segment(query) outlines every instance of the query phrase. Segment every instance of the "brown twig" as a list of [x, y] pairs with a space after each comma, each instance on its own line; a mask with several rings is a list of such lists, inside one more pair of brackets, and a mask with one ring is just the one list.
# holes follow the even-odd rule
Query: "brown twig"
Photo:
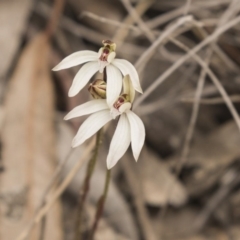
[[201, 58], [196, 55], [193, 55], [196, 53], [200, 50], [205, 46], [209, 44], [230, 28], [239, 23], [240, 21], [240, 15], [232, 20], [225, 24], [219, 29], [212, 34], [181, 58], [169, 68], [151, 85], [148, 88], [141, 97], [138, 98], [134, 106], [135, 108], [140, 105], [141, 102], [147, 97], [169, 76], [188, 59], [192, 57], [204, 68], [206, 68], [206, 70], [209, 76], [218, 89], [221, 94], [233, 117], [240, 131], [240, 120], [237, 112], [231, 101], [228, 96], [228, 95], [225, 90], [222, 86], [220, 82], [215, 75], [211, 70], [207, 68], [206, 64], [203, 62]]
[[79, 205], [77, 211], [77, 218], [75, 230], [75, 239], [77, 240], [81, 240], [82, 238], [82, 221], [85, 203], [87, 195], [89, 191], [90, 185], [90, 181], [95, 167], [100, 145], [101, 146], [103, 129], [102, 129], [97, 132], [95, 147], [93, 155], [89, 162], [87, 167], [86, 174], [82, 188], [79, 198]]
[[[192, 113], [191, 115], [189, 124], [184, 142], [180, 160], [178, 163], [178, 166], [176, 170], [176, 175], [179, 176], [180, 172], [181, 172], [183, 167], [187, 160], [188, 154], [189, 156], [190, 145], [193, 135], [196, 124], [199, 111], [200, 104], [199, 104], [203, 90], [207, 73], [205, 68], [203, 68], [200, 75], [198, 82], [196, 91], [195, 96], [195, 100], [192, 109]], [[206, 65], [208, 66], [211, 60], [211, 58], [213, 53], [212, 48], [209, 48], [207, 54], [205, 61]]]
[[[191, 22], [193, 26], [189, 25], [190, 24], [181, 27], [181, 28], [176, 29], [171, 36], [167, 36], [165, 40], [164, 39], [163, 44], [166, 44], [168, 40], [177, 46], [179, 46], [180, 41], [176, 39], [177, 37], [178, 36], [189, 30], [190, 28], [195, 27], [191, 30], [193, 30], [193, 32], [197, 32], [197, 35], [200, 35], [201, 39], [201, 40], [205, 39], [208, 35], [207, 31], [203, 28], [204, 26], [203, 22], [196, 21], [194, 18]], [[212, 43], [213, 47], [212, 47], [214, 51], [222, 61], [224, 61], [229, 68], [234, 71], [239, 72], [239, 69], [236, 63], [226, 55], [226, 54], [216, 43]], [[173, 61], [171, 62], [174, 62], [180, 58], [180, 56], [179, 55], [172, 59]], [[163, 51], [164, 50], [162, 47], [161, 52], [162, 54], [166, 55]], [[163, 33], [159, 31], [157, 31], [159, 36], [160, 35]], [[235, 10], [236, 12], [239, 7], [239, 6], [235, 8]], [[168, 61], [170, 59], [172, 58], [168, 57]], [[188, 41], [190, 40], [188, 39], [184, 39]], [[215, 24], [217, 25], [219, 22]], [[234, 16], [234, 14], [231, 15]], [[183, 38], [183, 36], [180, 37]]]
[[140, 57], [135, 64], [135, 66], [138, 70], [143, 69], [143, 68], [154, 54], [156, 50], [163, 41], [164, 40], [169, 36], [177, 29], [181, 26], [185, 24], [186, 22], [190, 22], [192, 21], [192, 17], [190, 16], [186, 16], [181, 18], [176, 22], [176, 23], [172, 25], [163, 32], [152, 44]]
[[187, 1], [186, 4], [185, 9], [183, 14], [184, 16], [188, 15], [190, 8], [192, 0], [185, 0]]
[[[135, 9], [134, 10], [128, 0], [123, 0], [125, 1], [122, 1], [129, 12], [129, 13], [135, 20], [139, 25], [142, 30], [146, 35], [148, 39], [152, 42], [155, 37], [154, 35], [148, 27], [141, 19], [138, 15]], [[170, 29], [166, 28], [166, 29], [163, 33], [159, 32], [160, 37], [159, 41], [158, 45], [159, 44], [165, 40], [164, 44], [166, 44], [166, 40], [170, 40], [170, 41], [178, 46], [179, 45], [179, 41], [175, 39], [178, 35], [188, 30], [189, 26], [189, 25], [184, 29], [183, 27], [181, 31], [176, 31], [178, 30], [178, 26], [174, 26], [173, 29], [169, 28]], [[229, 59], [225, 53], [216, 45], [215, 47], [214, 45], [214, 50], [231, 68], [235, 70], [238, 69], [234, 63], [231, 59]], [[160, 50], [161, 55], [162, 55], [167, 59], [173, 62], [174, 62], [179, 59], [179, 55], [173, 57], [171, 53], [170, 55], [166, 49], [162, 47]], [[202, 24], [193, 19], [192, 18], [192, 23], [197, 27], [203, 27]], [[140, 68], [140, 61], [147, 57], [145, 56], [137, 60], [135, 67]], [[150, 55], [141, 68], [141, 72], [143, 69], [146, 62], [150, 59]], [[204, 29], [200, 29], [207, 37], [207, 33]], [[172, 32], [173, 36], [171, 38], [171, 34]], [[234, 10], [237, 11], [237, 8]], [[188, 4], [190, 3], [189, 1]]]
[[85, 12], [82, 12], [80, 16], [81, 18], [86, 17], [92, 18], [93, 19], [102, 23], [104, 23], [118, 27], [134, 31], [138, 33], [140, 32], [139, 28], [138, 28], [133, 25], [122, 23], [118, 21], [110, 19], [100, 16], [88, 11], [83, 11]]
[[[186, 9], [186, 5], [184, 6], [182, 6], [175, 9], [167, 12], [149, 20], [146, 23], [149, 28], [153, 29], [165, 24], [179, 17], [183, 14]], [[193, 13], [199, 11], [203, 9], [203, 10], [207, 8], [213, 8], [220, 5], [225, 5], [229, 3], [223, 2], [217, 2], [214, 4], [205, 6], [205, 5], [200, 6], [200, 5], [194, 3], [190, 5], [189, 12], [189, 13]]]
[[[225, 103], [223, 99], [221, 97], [217, 97], [217, 98], [206, 99], [202, 99], [198, 102], [201, 104], [205, 105], [209, 105], [224, 104]], [[240, 101], [240, 95], [232, 95], [228, 97], [230, 98], [230, 100], [234, 103], [239, 103]], [[195, 98], [184, 98], [180, 99], [180, 101], [185, 103], [189, 103], [191, 104], [195, 102]]]
[[[155, 38], [156, 38], [154, 34], [148, 27], [146, 24], [141, 18], [136, 11], [132, 6], [129, 0], [121, 0], [121, 1], [129, 13], [132, 17], [138, 24], [139, 27], [145, 35], [150, 42], [153, 43], [155, 42]], [[180, 26], [177, 26], [177, 25], [172, 28], [170, 27], [165, 30], [160, 36], [158, 45], [165, 39], [173, 32]], [[165, 57], [166, 58], [171, 61], [175, 61], [164, 47], [161, 47], [163, 48], [159, 50], [161, 54], [163, 54]], [[146, 65], [141, 62], [141, 64], [137, 61], [135, 64], [136, 68], [138, 68], [140, 74], [143, 69], [144, 69], [143, 64], [144, 66]], [[147, 63], [148, 59], [143, 63]], [[187, 16], [186, 19], [189, 19], [189, 16]], [[142, 57], [144, 55], [143, 53]], [[142, 60], [141, 57], [140, 60]], [[182, 22], [181, 25], [183, 24]]]
[[138, 14], [135, 9], [134, 9], [129, 1], [130, 0], [121, 0], [121, 1], [127, 10], [134, 20], [138, 23], [139, 27], [142, 31], [143, 32], [144, 32], [149, 41], [152, 42], [155, 40], [155, 36], [154, 35], [151, 31], [146, 25], [145, 23]]
[[[126, 29], [122, 27], [120, 27], [116, 32], [113, 38], [113, 41], [117, 43], [119, 48], [120, 48], [124, 41], [127, 36], [128, 32], [129, 32], [128, 29]], [[135, 10], [139, 16], [143, 16], [141, 15], [153, 4], [154, 0], [147, 0], [145, 1], [141, 1], [136, 5]], [[130, 13], [124, 20], [123, 22], [126, 24], [131, 24], [135, 23], [135, 19], [133, 18], [132, 17]]]
[[[191, 141], [192, 139], [196, 123], [199, 111], [200, 103], [201, 96], [203, 91], [205, 80], [207, 72], [206, 70], [210, 68], [203, 68], [202, 69], [199, 80], [198, 81], [197, 89], [195, 95], [195, 100], [193, 106], [192, 112], [189, 125], [187, 131], [183, 146], [183, 147], [180, 159], [177, 163], [176, 166], [176, 175], [179, 176], [185, 163], [189, 154]], [[217, 31], [217, 29], [221, 28], [221, 24], [222, 25], [228, 21], [229, 15], [230, 17], [229, 12], [232, 12], [233, 5], [231, 4], [229, 8], [225, 12], [220, 20], [216, 30], [215, 31]], [[216, 38], [212, 43], [207, 52], [205, 62], [206, 66], [208, 67], [209, 63], [210, 63], [213, 52], [214, 46], [215, 46]], [[165, 215], [167, 210], [167, 206], [166, 206], [161, 213], [161, 218]], [[171, 195], [171, 193], [173, 186], [171, 186], [168, 195]]]
[[[189, 127], [185, 141], [182, 154], [181, 160], [178, 165], [179, 167], [177, 172], [180, 172], [181, 167], [186, 160], [189, 150], [189, 146], [193, 133], [194, 128], [197, 118], [199, 106], [200, 97], [203, 89], [204, 81], [206, 74], [206, 70], [208, 67], [208, 63], [210, 58], [211, 58], [212, 52], [213, 46], [214, 48], [214, 43], [212, 43], [210, 51], [208, 54], [207, 60], [205, 65], [207, 68], [203, 68], [200, 78], [198, 86], [196, 93], [194, 105]], [[218, 27], [219, 28], [224, 24], [233, 13], [232, 9], [235, 9], [232, 7], [235, 7], [234, 2], [233, 2], [225, 13], [221, 19], [219, 24]], [[234, 10], [235, 12], [237, 11], [235, 10]]]
[[106, 199], [110, 182], [111, 170], [106, 169], [106, 175], [104, 189], [103, 194], [98, 201], [97, 208], [93, 225], [90, 231], [90, 233], [89, 240], [93, 240], [98, 226], [100, 220], [102, 216]]
[[50, 38], [54, 33], [56, 29], [61, 15], [64, 8], [65, 0], [55, 0], [52, 13], [49, 20], [45, 32], [46, 30], [46, 35]]

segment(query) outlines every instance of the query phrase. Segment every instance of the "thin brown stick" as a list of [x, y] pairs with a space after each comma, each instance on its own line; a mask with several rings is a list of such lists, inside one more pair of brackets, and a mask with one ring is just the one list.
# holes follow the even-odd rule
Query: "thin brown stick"
[[[205, 68], [203, 68], [201, 72], [200, 77], [198, 81], [197, 87], [195, 95], [195, 100], [193, 106], [189, 124], [184, 142], [180, 160], [178, 166], [176, 170], [176, 174], [179, 175], [185, 163], [186, 163], [190, 148], [190, 145], [193, 135], [196, 124], [199, 111], [200, 104], [199, 104], [203, 90], [207, 73]], [[209, 48], [205, 62], [208, 67], [209, 64], [213, 53], [212, 48]]]
[[[217, 98], [206, 99], [202, 99], [198, 102], [201, 104], [205, 105], [209, 105], [224, 104], [225, 102], [221, 97], [217, 97]], [[235, 103], [240, 103], [240, 95], [233, 95], [229, 96], [230, 100]], [[179, 100], [184, 103], [189, 103], [191, 104], [195, 102], [195, 98], [183, 98]]]
[[[229, 68], [230, 69], [234, 71], [239, 72], [239, 69], [236, 63], [223, 51], [221, 49], [218, 45], [214, 43], [214, 47], [213, 47], [215, 52], [222, 61], [224, 61]], [[200, 23], [200, 24], [198, 23], [196, 27], [196, 28], [192, 29], [195, 30], [198, 32], [197, 35], [201, 34], [200, 35], [200, 36], [203, 35], [202, 37], [204, 38], [209, 35], [203, 27], [203, 22]], [[232, 1], [232, 5], [234, 5], [234, 7], [231, 12], [230, 15], [232, 17], [234, 17], [235, 13], [237, 13], [239, 10], [239, 1], [237, 5], [237, 2], [238, 0], [234, 1]], [[216, 23], [215, 25], [219, 24], [221, 22], [216, 21]], [[193, 23], [195, 24], [195, 20]]]
[[135, 31], [135, 32], [140, 33], [140, 32], [139, 28], [138, 28], [133, 25], [131, 25], [119, 22], [119, 21], [114, 20], [103, 17], [88, 11], [85, 11], [81, 13], [80, 17], [82, 18], [84, 17], [88, 17], [97, 21], [118, 27], [119, 27], [130, 30]]
[[[162, 44], [166, 44], [168, 40], [177, 46], [178, 46], [181, 48], [179, 45], [180, 41], [176, 39], [178, 38], [177, 37], [187, 31], [191, 28], [193, 28], [193, 32], [194, 31], [198, 33], [196, 34], [201, 36], [201, 40], [205, 39], [209, 34], [207, 32], [203, 27], [204, 27], [204, 24], [201, 22], [197, 21], [194, 19], [193, 18], [191, 22], [192, 24], [193, 25], [186, 24], [188, 25], [183, 26], [172, 33], [172, 35], [166, 37]], [[224, 61], [229, 68], [234, 71], [239, 72], [239, 69], [236, 63], [230, 58], [228, 56], [216, 43], [213, 43], [213, 49], [214, 51], [221, 60]], [[180, 57], [179, 53], [178, 56], [174, 59], [173, 63], [174, 62], [180, 58]], [[160, 35], [163, 33], [159, 31], [158, 30], [158, 35]], [[163, 48], [161, 52], [163, 53]], [[234, 14], [231, 15], [234, 16]]]
[[[230, 0], [210, 0], [206, 1], [198, 0], [194, 0], [194, 3], [198, 6], [203, 7], [203, 6], [207, 7], [214, 6], [218, 6], [220, 4], [228, 4], [232, 1]], [[171, 1], [158, 1], [157, 4], [156, 8], [158, 8], [158, 6], [162, 8], [168, 9], [169, 8], [176, 8], [182, 6], [182, 1], [177, 0], [173, 0]]]
[[59, 20], [61, 15], [64, 8], [65, 2], [65, 0], [55, 0], [52, 13], [50, 16], [50, 18], [45, 31], [47, 36], [50, 37], [53, 35], [58, 25]]
[[[158, 16], [147, 21], [146, 23], [149, 28], [153, 29], [165, 24], [179, 17], [183, 14], [184, 14], [184, 11], [186, 11], [186, 4], [185, 6], [181, 6], [176, 9], [172, 10]], [[213, 8], [217, 6], [229, 4], [229, 1], [219, 1], [213, 4], [204, 5], [200, 5], [194, 2], [190, 5], [189, 12], [190, 13], [192, 13], [203, 10], [207, 8], [208, 9]]]
[[183, 15], [185, 16], [188, 15], [192, 1], [193, 0], [185, 0], [187, 1]]
[[[196, 123], [199, 111], [200, 103], [199, 104], [203, 90], [207, 72], [206, 70], [210, 68], [202, 68], [201, 74], [199, 79], [198, 82], [197, 89], [195, 95], [195, 100], [193, 106], [192, 112], [189, 125], [187, 131], [182, 150], [180, 159], [177, 163], [176, 172], [177, 177], [181, 172], [183, 167], [187, 160], [187, 158], [189, 154], [191, 141], [192, 139]], [[221, 27], [224, 23], [228, 21], [228, 17], [229, 15], [228, 13], [232, 11], [232, 4], [231, 4], [220, 20], [218, 26], [217, 24], [217, 29]], [[211, 60], [212, 55], [216, 40], [213, 41], [211, 45], [207, 52], [206, 56], [205, 63], [208, 66]], [[167, 210], [167, 206], [166, 206], [161, 213], [161, 218], [165, 215]], [[174, 187], [172, 186], [171, 185], [170, 190], [168, 195], [171, 195], [171, 189]]]
[[181, 26], [185, 24], [186, 22], [190, 22], [192, 21], [192, 17], [190, 16], [186, 16], [181, 18], [174, 24], [173, 24], [163, 32], [162, 33], [152, 44], [140, 57], [135, 64], [135, 66], [138, 70], [143, 69], [143, 68], [154, 54], [156, 50], [163, 41], [164, 40], [169, 36], [177, 29]]
[[[127, 29], [120, 27], [116, 32], [112, 40], [118, 44], [118, 48], [119, 46], [120, 48], [124, 41], [127, 36], [128, 32], [128, 29]], [[139, 16], [143, 16], [141, 15], [151, 6], [154, 1], [155, 0], [144, 0], [146, 1], [141, 1], [136, 5], [135, 10]], [[135, 20], [130, 14], [124, 19], [123, 23], [128, 24], [134, 24], [135, 22]]]
[[111, 177], [111, 170], [107, 169], [106, 171], [106, 175], [104, 187], [103, 194], [98, 201], [97, 208], [93, 225], [90, 231], [90, 233], [89, 240], [93, 240], [97, 229], [98, 225], [103, 213], [105, 203], [107, 196], [108, 191]]
[[[228, 96], [228, 95], [215, 75], [211, 70], [207, 68], [206, 64], [203, 62], [201, 58], [196, 55], [193, 54], [195, 54], [205, 46], [209, 44], [227, 30], [240, 22], [240, 16], [239, 16], [234, 19], [230, 21], [217, 30], [203, 41], [191, 50], [185, 55], [181, 58], [169, 68], [151, 85], [148, 88], [142, 96], [138, 98], [136, 102], [135, 103], [135, 108], [140, 105], [141, 102], [148, 96], [169, 76], [188, 59], [192, 57], [204, 68], [206, 68], [207, 73], [214, 83], [224, 99], [230, 111], [236, 122], [239, 129], [240, 131], [240, 120], [237, 112], [231, 101]], [[154, 47], [150, 47], [150, 53], [152, 49], [156, 48]]]
[[83, 215], [86, 198], [88, 194], [90, 186], [90, 182], [93, 172], [95, 168], [96, 162], [98, 156], [99, 148], [101, 144], [102, 140], [102, 135], [103, 129], [102, 129], [97, 132], [95, 147], [93, 155], [88, 164], [86, 174], [82, 188], [80, 194], [79, 201], [79, 205], [77, 211], [77, 219], [75, 229], [75, 239], [77, 240], [81, 240], [82, 238], [82, 225]]
[[152, 42], [155, 40], [155, 36], [154, 35], [146, 25], [145, 23], [138, 14], [135, 9], [134, 9], [129, 1], [130, 0], [121, 0], [121, 1], [125, 7], [128, 11], [129, 13], [136, 22], [138, 23], [139, 27], [145, 34], [151, 43]]
[[[136, 11], [132, 7], [128, 0], [124, 0], [124, 3], [131, 16], [134, 18], [146, 35], [151, 42], [153, 42], [154, 35], [147, 26], [141, 19], [138, 15]], [[166, 44], [166, 40], [170, 40], [171, 42], [175, 44], [179, 41], [175, 39], [179, 34], [180, 34], [188, 30], [189, 26], [189, 24], [187, 27], [182, 29], [182, 31], [176, 31], [178, 28], [178, 26], [173, 27], [172, 31], [170, 29], [172, 28], [167, 28], [163, 33], [159, 32], [160, 35], [162, 39], [161, 40], [160, 39], [158, 44], [160, 44], [165, 39], [164, 44]], [[235, 63], [216, 45], [215, 47], [214, 45], [214, 49], [217, 54], [230, 68], [234, 70], [238, 70]], [[178, 59], [179, 59], [179, 55], [173, 57], [171, 53], [170, 55], [166, 49], [162, 47], [160, 50], [161, 55], [165, 57], [166, 59], [171, 61], [174, 62]], [[196, 21], [196, 20], [192, 19], [192, 22], [197, 28], [202, 27], [199, 30], [200, 34], [201, 32], [205, 33], [205, 37], [208, 35], [204, 29], [203, 28], [202, 23]], [[136, 67], [141, 69], [142, 72], [144, 67], [144, 66], [139, 67], [138, 64], [140, 65], [138, 61], [144, 60], [140, 58], [135, 65]], [[237, 8], [235, 8], [235, 11], [237, 11]], [[171, 32], [173, 35], [171, 38]], [[150, 60], [150, 55], [149, 58]]]
[[[179, 67], [187, 60], [191, 57], [195, 57], [193, 56], [204, 47], [209, 44], [216, 39], [223, 33], [232, 27], [240, 22], [240, 17], [237, 17], [223, 26], [212, 34], [181, 58], [166, 71], [162, 76], [165, 78], [164, 74], [168, 75], [167, 76], [167, 77]], [[146, 65], [146, 64], [150, 59], [151, 57], [155, 52], [157, 48], [162, 41], [163, 39], [162, 34], [144, 53], [138, 60], [135, 65], [137, 69], [142, 69], [142, 65]], [[154, 83], [154, 84], [149, 87], [142, 96], [137, 101], [137, 102], [142, 102], [156, 87], [162, 81], [158, 79]], [[190, 17], [188, 16], [186, 17], [180, 18], [175, 24], [171, 26], [174, 30], [188, 21], [192, 21]]]
[[[130, 0], [121, 0], [121, 1], [129, 13], [132, 17], [138, 24], [139, 27], [146, 36], [151, 43], [154, 43], [155, 41], [155, 36], [154, 34], [148, 27], [138, 14], [129, 1]], [[160, 36], [158, 45], [178, 28], [179, 27], [177, 23], [176, 25], [170, 27], [165, 30]], [[173, 60], [173, 58], [168, 54], [167, 50], [163, 48], [164, 49], [160, 49], [160, 53], [164, 55], [168, 60], [173, 61], [175, 61], [175, 59]], [[142, 64], [138, 63], [138, 62], [134, 65], [139, 69], [139, 73], [144, 69], [143, 65], [145, 66], [145, 64]], [[192, 19], [190, 16], [185, 16], [185, 18], [189, 20]], [[150, 59], [150, 55], [148, 59], [143, 63], [148, 63], [146, 62]], [[181, 25], [183, 24], [182, 22]]]
[[[200, 105], [200, 101], [203, 90], [204, 85], [207, 72], [206, 73], [206, 69], [203, 68], [201, 74], [200, 79], [199, 79], [194, 101], [192, 113], [190, 121], [185, 140], [182, 152], [177, 171], [177, 174], [179, 174], [184, 164], [187, 160], [190, 148], [190, 144], [193, 136], [194, 130], [196, 123]], [[237, 13], [236, 9], [239, 10], [236, 7], [236, 1], [234, 0], [232, 2], [222, 16], [219, 21], [217, 25], [217, 28], [219, 28], [224, 24], [233, 16]], [[217, 50], [216, 49], [217, 45], [215, 44], [216, 40], [211, 44], [211, 48], [209, 48], [206, 59], [205, 61], [207, 66], [208, 66], [213, 53], [213, 49]]]
[[[192, 114], [191, 116], [189, 125], [184, 143], [183, 149], [179, 163], [177, 171], [177, 174], [179, 174], [184, 164], [187, 160], [187, 157], [189, 153], [190, 148], [190, 144], [192, 139], [198, 115], [200, 105], [200, 101], [204, 86], [205, 80], [207, 73], [205, 68], [203, 68], [199, 79], [197, 88], [195, 96], [195, 100], [193, 106]], [[222, 16], [219, 21], [217, 25], [217, 29], [218, 29], [227, 22], [230, 18], [236, 14], [236, 0], [233, 0], [232, 2]], [[208, 48], [207, 56], [205, 62], [208, 67], [210, 62], [213, 54], [213, 50], [216, 49], [216, 39], [211, 45], [209, 49]]]
[[[172, 37], [168, 37], [169, 40], [181, 49], [182, 49], [187, 52], [189, 53], [190, 49], [186, 46], [177, 40]], [[224, 58], [226, 59], [223, 58], [226, 63], [230, 68], [235, 70], [235, 68], [236, 70], [235, 65], [233, 65], [231, 61], [229, 63], [228, 59]], [[221, 53], [218, 51], [216, 50], [218, 50], [217, 45], [214, 45], [213, 43], [213, 47], [216, 53], [219, 54]], [[195, 60], [198, 62], [199, 58], [198, 56], [194, 56]], [[207, 65], [204, 67], [208, 67]], [[155, 111], [154, 108], [153, 111]], [[194, 20], [193, 23], [195, 22]], [[209, 70], [211, 71], [210, 68]], [[206, 36], [205, 34], [204, 36]], [[195, 53], [194, 55], [196, 55]]]
[[[151, 85], [139, 99], [135, 102], [135, 106], [133, 107], [137, 107], [146, 97], [146, 95], [149, 95], [148, 91], [151, 92], [158, 86], [157, 81], [160, 84], [171, 74], [180, 66], [192, 55], [193, 55], [193, 57], [196, 61], [201, 60], [196, 54], [201, 48], [215, 40], [218, 37], [218, 31], [224, 30], [222, 28], [218, 27], [212, 35], [208, 37], [202, 42], [193, 49], [190, 52], [190, 49], [175, 39], [174, 39], [170, 37], [171, 41], [182, 49], [188, 52], [187, 53], [187, 54], [180, 59], [174, 64], [163, 74]], [[148, 61], [155, 50], [161, 41], [162, 41], [161, 36], [155, 41], [156, 42], [149, 47], [148, 52], [145, 52], [138, 60], [135, 65], [136, 69], [140, 67], [142, 63]], [[229, 8], [230, 10], [225, 12], [225, 13], [222, 18], [220, 23], [219, 26], [224, 25], [223, 23], [225, 23], [229, 16], [233, 15], [228, 13], [232, 13], [232, 10], [233, 6], [235, 7], [233, 3], [232, 3]], [[208, 66], [204, 63], [205, 67], [203, 68], [208, 68]], [[197, 62], [200, 64], [201, 66], [201, 62]], [[212, 71], [209, 68], [208, 71]], [[220, 32], [219, 36], [222, 33]], [[240, 3], [237, 8], [238, 9]], [[216, 34], [217, 36], [213, 36]]]

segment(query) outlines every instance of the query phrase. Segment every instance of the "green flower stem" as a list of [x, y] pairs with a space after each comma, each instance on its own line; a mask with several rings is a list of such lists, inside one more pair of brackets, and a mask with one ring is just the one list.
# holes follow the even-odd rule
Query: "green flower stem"
[[100, 146], [102, 142], [103, 128], [98, 131], [96, 139], [96, 143], [92, 158], [90, 160], [87, 167], [86, 174], [82, 188], [80, 195], [79, 204], [77, 211], [77, 216], [75, 232], [75, 240], [82, 240], [82, 221], [84, 209], [86, 198], [90, 188], [90, 181], [95, 167], [98, 154]]
[[106, 173], [104, 189], [103, 194], [98, 201], [97, 209], [96, 212], [94, 222], [92, 228], [90, 232], [89, 240], [93, 240], [94, 238], [95, 233], [98, 226], [99, 221], [101, 218], [104, 208], [104, 206], [106, 199], [109, 187], [110, 182], [111, 170], [107, 170]]

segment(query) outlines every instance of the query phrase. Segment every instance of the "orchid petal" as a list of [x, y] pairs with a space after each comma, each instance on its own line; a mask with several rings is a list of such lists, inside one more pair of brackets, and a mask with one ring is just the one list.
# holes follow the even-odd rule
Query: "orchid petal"
[[118, 68], [122, 73], [124, 76], [128, 74], [130, 75], [130, 78], [132, 82], [134, 89], [139, 92], [142, 93], [142, 89], [141, 88], [138, 74], [135, 68], [129, 61], [122, 59], [114, 59], [112, 62], [112, 64]]
[[67, 114], [64, 118], [64, 120], [68, 120], [74, 118], [93, 113], [103, 110], [108, 109], [108, 106], [105, 99], [97, 99], [85, 103], [81, 105], [76, 107]]
[[144, 125], [142, 121], [136, 114], [131, 111], [129, 111], [126, 113], [130, 124], [131, 138], [131, 144], [134, 157], [136, 161], [137, 161], [144, 143], [145, 139], [145, 129]]
[[100, 73], [104, 73], [103, 72], [106, 66], [107, 66], [110, 64], [106, 61], [104, 61], [98, 60], [99, 70]]
[[90, 62], [81, 67], [81, 68], [78, 72], [73, 80], [73, 82], [68, 94], [69, 97], [72, 97], [76, 95], [88, 82], [91, 78], [99, 69], [98, 63], [96, 62]]
[[121, 114], [118, 110], [119, 109], [117, 109], [113, 107], [110, 109], [110, 113], [113, 119], [117, 119], [115, 118]]
[[127, 150], [130, 144], [131, 139], [130, 134], [130, 127], [129, 122], [125, 114], [122, 114], [119, 120], [118, 124], [111, 142], [109, 152], [107, 158], [107, 168], [109, 169], [113, 167], [124, 154]]
[[52, 69], [54, 71], [56, 71], [69, 68], [72, 67], [82, 64], [86, 62], [93, 61], [97, 61], [98, 59], [98, 53], [97, 53], [93, 51], [86, 50], [82, 51], [79, 51], [72, 54], [63, 59], [59, 64]]
[[110, 108], [112, 107], [114, 103], [118, 98], [120, 94], [122, 87], [122, 76], [119, 70], [115, 67], [111, 65], [109, 65], [106, 67], [107, 77], [107, 102]]
[[72, 147], [76, 147], [80, 145], [85, 141], [92, 136], [99, 130], [107, 123], [112, 119], [111, 115], [109, 114], [109, 110], [105, 110], [98, 112], [91, 115], [86, 119], [80, 127], [77, 133], [72, 142]]

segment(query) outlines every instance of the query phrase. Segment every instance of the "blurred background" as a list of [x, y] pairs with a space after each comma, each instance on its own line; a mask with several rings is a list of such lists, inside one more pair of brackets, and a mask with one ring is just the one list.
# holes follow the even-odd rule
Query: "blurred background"
[[[144, 93], [136, 97], [134, 109], [144, 122], [146, 129], [146, 142], [138, 163], [135, 163], [130, 149], [113, 169], [107, 201], [95, 238], [99, 240], [240, 240], [240, 121], [237, 113], [240, 109], [240, 0], [87, 0], [55, 0], [0, 0], [0, 136], [1, 140], [0, 155], [0, 240], [26, 239], [37, 240], [75, 240], [75, 227], [77, 219], [77, 210], [87, 163], [91, 156], [91, 149], [88, 142], [71, 151], [71, 141], [85, 117], [81, 117], [73, 121], [63, 122], [63, 117], [76, 106], [92, 98], [86, 88], [75, 97], [69, 99], [67, 94], [76, 73], [81, 66], [56, 72], [50, 70], [69, 54], [82, 50], [90, 50], [97, 51], [102, 45], [102, 40], [109, 39], [117, 43], [117, 57], [127, 59], [135, 65], [139, 73]], [[116, 122], [112, 122], [104, 136], [83, 214], [82, 239], [86, 239], [94, 218], [97, 202], [103, 190], [109, 144], [116, 126]], [[38, 223], [26, 230], [39, 208], [53, 199], [53, 206], [47, 209]], [[80, 170], [75, 171], [74, 178], [60, 190], [59, 196], [54, 196], [55, 191], [66, 178], [78, 162]], [[25, 229], [27, 233], [28, 238], [17, 238]]]

